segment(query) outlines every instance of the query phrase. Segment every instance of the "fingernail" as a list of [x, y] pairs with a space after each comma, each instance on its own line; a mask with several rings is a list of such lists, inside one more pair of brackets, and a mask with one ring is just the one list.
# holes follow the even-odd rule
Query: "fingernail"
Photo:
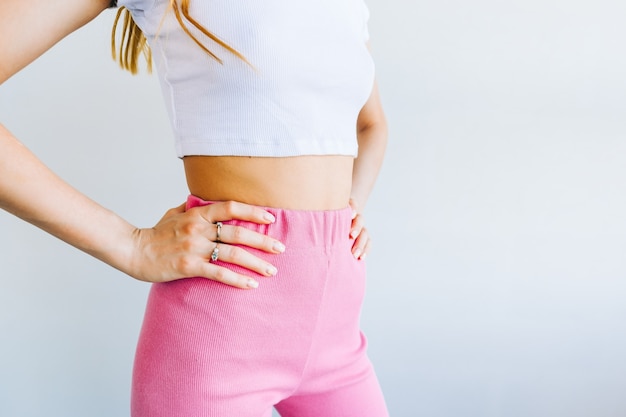
[[276, 218], [271, 213], [267, 212], [264, 214], [264, 218], [268, 221], [272, 222], [272, 223], [276, 221]]
[[357, 230], [355, 229], [353, 230], [351, 230], [350, 233], [350, 237], [354, 239], [355, 237], [356, 239], [357, 234]]
[[259, 284], [258, 282], [252, 279], [249, 279], [247, 284], [249, 288], [258, 288]]
[[269, 266], [266, 271], [268, 275], [273, 276], [275, 276], [277, 273], [278, 272], [277, 268], [273, 266]]
[[363, 253], [360, 257], [359, 259], [361, 260], [365, 260], [365, 259], [367, 255], [367, 253]]
[[285, 245], [280, 242], [275, 242], [273, 245], [273, 250], [280, 253], [284, 252], [286, 248]]
[[359, 258], [361, 254], [361, 250], [357, 249], [353, 254], [353, 255], [355, 259], [359, 259]]
[[352, 219], [356, 218], [357, 214], [357, 211], [356, 210], [352, 210]]

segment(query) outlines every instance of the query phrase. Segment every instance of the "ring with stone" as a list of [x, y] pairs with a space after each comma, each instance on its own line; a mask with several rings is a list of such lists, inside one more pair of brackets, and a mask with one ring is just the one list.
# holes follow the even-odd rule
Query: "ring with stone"
[[211, 254], [210, 258], [211, 262], [214, 262], [218, 261], [219, 257], [219, 249], [217, 243]]

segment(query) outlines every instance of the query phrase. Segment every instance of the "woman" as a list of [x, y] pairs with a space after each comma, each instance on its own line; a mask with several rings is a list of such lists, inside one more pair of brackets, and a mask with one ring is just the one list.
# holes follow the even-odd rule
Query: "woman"
[[[365, 352], [366, 344], [358, 324], [365, 279], [364, 259], [371, 243], [361, 213], [380, 167], [386, 143], [386, 125], [367, 47], [367, 10], [360, 0], [279, 1], [119, 0], [128, 12], [121, 54], [122, 66], [134, 70], [144, 45], [139, 29], [145, 34], [152, 49], [176, 139], [178, 154], [183, 160], [191, 196], [185, 205], [169, 210], [154, 228], [139, 229], [83, 196], [50, 172], [4, 128], [0, 126], [0, 206], [139, 280], [153, 282], [137, 351], [133, 379], [132, 412], [133, 416], [269, 416], [274, 405], [283, 417], [332, 416], [378, 417], [388, 415], [375, 375]], [[62, 38], [113, 5], [109, 0], [64, 0], [60, 3], [34, 0], [3, 0], [0, 10], [0, 83], [6, 80]]]

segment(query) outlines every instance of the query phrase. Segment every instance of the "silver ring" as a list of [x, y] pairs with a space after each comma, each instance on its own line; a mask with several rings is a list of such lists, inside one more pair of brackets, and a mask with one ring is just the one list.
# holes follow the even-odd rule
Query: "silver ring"
[[216, 242], [221, 242], [220, 238], [221, 234], [221, 230], [223, 225], [222, 222], [217, 222], [216, 225]]
[[211, 262], [214, 262], [218, 261], [219, 257], [219, 249], [217, 243], [211, 254], [210, 258]]

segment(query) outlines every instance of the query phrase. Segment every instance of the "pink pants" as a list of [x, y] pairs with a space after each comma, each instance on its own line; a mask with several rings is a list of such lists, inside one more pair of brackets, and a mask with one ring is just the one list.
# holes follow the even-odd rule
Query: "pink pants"
[[[132, 396], [132, 417], [270, 417], [273, 405], [283, 417], [384, 417], [388, 415], [378, 382], [366, 352], [366, 340], [359, 328], [359, 315], [365, 288], [365, 264], [352, 258], [350, 233], [351, 213], [350, 208], [334, 211], [302, 211], [269, 208], [278, 220], [272, 225], [261, 225], [240, 221], [229, 221], [274, 237], [286, 244], [285, 254], [273, 255], [252, 249], [253, 253], [268, 260], [278, 268], [278, 275], [269, 278], [259, 277], [259, 289], [242, 290], [203, 278], [191, 278], [152, 286], [135, 359]], [[188, 200], [188, 208], [209, 204], [191, 195]], [[228, 264], [228, 267], [252, 275], [256, 273]]]

